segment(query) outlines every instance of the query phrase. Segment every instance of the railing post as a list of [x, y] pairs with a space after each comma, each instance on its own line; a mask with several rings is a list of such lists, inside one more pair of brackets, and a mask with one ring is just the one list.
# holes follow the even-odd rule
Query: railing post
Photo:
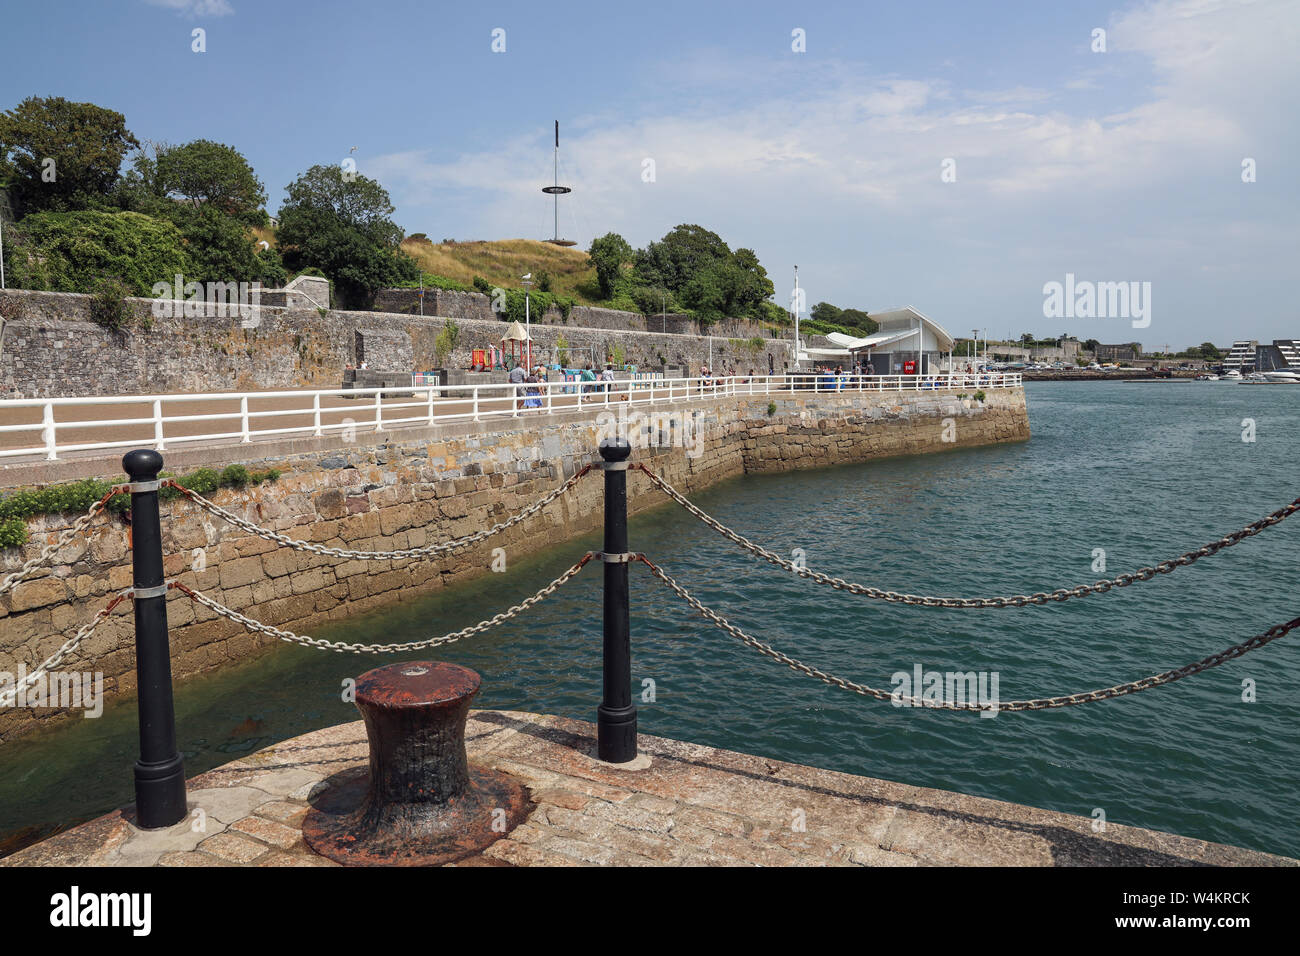
[[43, 426], [42, 433], [45, 445], [46, 455], [46, 460], [52, 461], [57, 460], [56, 426], [52, 402], [47, 401], [43, 407]]
[[319, 392], [313, 394], [313, 411], [314, 437], [322, 437], [321, 408]]
[[161, 399], [155, 399], [153, 404], [154, 429], [155, 433], [154, 444], [155, 450], [160, 451], [165, 450], [164, 434], [162, 410], [162, 403]]
[[384, 431], [382, 415], [382, 404], [383, 392], [382, 389], [376, 392], [375, 399], [375, 432], [379, 433]]
[[146, 830], [173, 825], [187, 816], [185, 774], [176, 739], [157, 482], [164, 458], [154, 450], [133, 450], [123, 457], [123, 468], [133, 483], [146, 489], [131, 491], [131, 541], [133, 568], [140, 759], [134, 765], [137, 825]]
[[248, 398], [246, 395], [241, 397], [240, 404], [241, 426], [241, 442], [246, 443], [251, 442], [249, 419]]
[[599, 447], [605, 475], [604, 502], [604, 546], [603, 697], [597, 711], [598, 742], [597, 755], [600, 760], [612, 763], [626, 763], [637, 757], [637, 711], [631, 697], [631, 664], [627, 548], [627, 460], [632, 449], [626, 439], [603, 440]]

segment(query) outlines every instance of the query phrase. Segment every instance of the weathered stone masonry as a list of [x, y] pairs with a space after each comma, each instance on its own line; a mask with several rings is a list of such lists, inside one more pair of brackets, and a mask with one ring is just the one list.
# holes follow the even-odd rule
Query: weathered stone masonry
[[[153, 322], [124, 333], [111, 332], [90, 321], [87, 295], [9, 290], [0, 294], [0, 303], [17, 303], [19, 315], [7, 325], [0, 355], [0, 397], [62, 397], [340, 387], [345, 365], [359, 363], [358, 342], [384, 342], [375, 360], [406, 364], [394, 371], [430, 370], [441, 366], [434, 343], [449, 319], [403, 314], [262, 306], [255, 326], [240, 317], [151, 319], [151, 299], [128, 299], [139, 319]], [[552, 353], [562, 335], [570, 349], [592, 349], [598, 362], [620, 350], [626, 361], [644, 368], [683, 367], [695, 374], [711, 355], [716, 368], [723, 363], [765, 375], [770, 365], [779, 372], [790, 358], [790, 341], [742, 336], [702, 338], [691, 335], [621, 329], [534, 324], [531, 331], [538, 348]], [[458, 318], [459, 342], [447, 361], [448, 368], [469, 368], [473, 349], [498, 343], [507, 326], [497, 319]]]
[[[224, 490], [216, 502], [265, 527], [331, 546], [369, 551], [416, 547], [470, 534], [524, 508], [594, 457], [599, 428], [589, 413], [540, 414], [525, 429], [466, 424], [393, 433], [379, 446], [342, 445], [323, 452], [321, 439], [300, 439], [310, 453], [288, 451], [257, 463], [284, 469], [280, 481], [244, 491]], [[479, 546], [438, 561], [343, 561], [295, 552], [233, 529], [180, 500], [163, 504], [165, 571], [257, 620], [299, 631], [488, 573], [493, 547], [529, 554], [599, 527], [602, 513], [602, 481], [595, 474], [540, 514]], [[703, 453], [693, 458], [681, 447], [636, 451], [633, 455], [687, 493], [737, 475], [865, 461], [873, 458], [1025, 439], [1029, 435], [1023, 390], [990, 390], [985, 404], [944, 392], [732, 397], [699, 404]], [[131, 580], [127, 528], [117, 519], [106, 519], [97, 532], [68, 545], [45, 576], [24, 583], [0, 601], [0, 667], [35, 666]], [[249, 657], [268, 642], [175, 594], [168, 599], [175, 676], [180, 679]], [[109, 696], [134, 691], [133, 621], [128, 610], [106, 621], [64, 668], [102, 670]], [[0, 573], [8, 573], [39, 552], [74, 516], [33, 519], [28, 546], [3, 552]], [[24, 733], [56, 716], [50, 711], [0, 712], [0, 740]], [[632, 509], [655, 506], [665, 499], [636, 471], [629, 474]], [[205, 464], [247, 461], [257, 445], [207, 449]], [[955, 427], [955, 443], [943, 442], [946, 419]], [[206, 570], [192, 571], [196, 552], [205, 557]], [[105, 461], [104, 477], [119, 477]]]

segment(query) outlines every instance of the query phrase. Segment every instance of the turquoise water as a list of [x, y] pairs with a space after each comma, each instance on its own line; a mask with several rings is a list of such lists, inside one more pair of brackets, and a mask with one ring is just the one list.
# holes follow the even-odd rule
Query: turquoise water
[[[1295, 464], [1300, 446], [1300, 389], [1205, 383], [1031, 383], [1028, 387], [1033, 439], [1026, 443], [726, 482], [696, 496], [697, 503], [729, 525], [783, 553], [803, 548], [810, 566], [885, 588], [952, 595], [1014, 594], [1084, 583], [1171, 557], [1244, 525], [1298, 496]], [[657, 700], [639, 705], [642, 731], [803, 763], [1087, 815], [1101, 807], [1109, 820], [1300, 857], [1292, 797], [1300, 788], [1300, 633], [1183, 682], [1113, 701], [992, 718], [895, 708], [819, 684], [749, 650], [693, 614], [639, 566], [633, 566], [634, 685], [653, 679]], [[997, 671], [1003, 700], [1094, 689], [1191, 662], [1299, 614], [1300, 517], [1154, 582], [1048, 607], [971, 611], [890, 606], [803, 582], [744, 554], [673, 505], [634, 518], [631, 545], [652, 555], [704, 602], [761, 639], [830, 672], [889, 689], [891, 673], [911, 669]], [[282, 739], [356, 717], [340, 697], [341, 682], [378, 661], [281, 645], [244, 665], [177, 687], [178, 731], [191, 774]], [[533, 710], [592, 720], [600, 691], [600, 574], [593, 567], [518, 621], [437, 653], [483, 674], [479, 706]], [[136, 718], [130, 702], [0, 749], [0, 832], [49, 827], [102, 812], [131, 798]], [[514, 562], [507, 573], [316, 632], [321, 636], [371, 641], [409, 640], [465, 626], [533, 592], [598, 540], [565, 542], [547, 556]], [[1242, 419], [1256, 420], [1256, 442], [1242, 442]], [[1106, 550], [1106, 575], [1091, 570], [1096, 547]], [[1241, 701], [1244, 679], [1255, 681], [1258, 702]]]

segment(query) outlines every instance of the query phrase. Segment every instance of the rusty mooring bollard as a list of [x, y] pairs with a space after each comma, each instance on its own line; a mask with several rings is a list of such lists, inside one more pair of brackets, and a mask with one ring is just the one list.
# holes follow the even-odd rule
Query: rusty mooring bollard
[[472, 670], [449, 663], [409, 662], [380, 667], [363, 674], [356, 684], [356, 704], [365, 722], [369, 746], [369, 774], [340, 775], [318, 799], [302, 824], [305, 841], [314, 851], [343, 864], [415, 866], [444, 864], [475, 854], [502, 837], [525, 817], [530, 802], [523, 786], [508, 774], [469, 765], [463, 737], [470, 703], [480, 686], [480, 676]]

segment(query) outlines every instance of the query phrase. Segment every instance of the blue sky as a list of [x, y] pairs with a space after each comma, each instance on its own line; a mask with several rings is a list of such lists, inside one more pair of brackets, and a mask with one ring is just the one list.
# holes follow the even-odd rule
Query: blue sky
[[[814, 4], [790, 3], [525, 4], [250, 0], [46, 0], [7, 6], [0, 108], [33, 94], [87, 100], [122, 111], [137, 137], [178, 143], [201, 137], [233, 144], [249, 158], [276, 208], [287, 184], [310, 165], [354, 159], [390, 190], [401, 226], [437, 240], [550, 236], [551, 122], [561, 121], [561, 179], [576, 191], [561, 202], [560, 232], [586, 247], [593, 236], [614, 230], [640, 246], [681, 222], [697, 222], [758, 253], [786, 303], [794, 263], [810, 299], [874, 310], [911, 303], [954, 332], [1070, 334], [1158, 347], [1243, 338], [1300, 337], [1293, 283], [1300, 251], [1297, 118], [1300, 114], [1300, 1], [1158, 0], [1143, 3], [939, 2]], [[1135, 330], [1127, 318], [1051, 319], [1043, 317], [1043, 286], [1071, 272], [1080, 280], [1151, 282], [1151, 327]], [[206, 53], [191, 52], [191, 29], [206, 29]], [[1257, 181], [1243, 184], [1240, 167], [1247, 156], [1256, 162]], [[493, 28], [505, 29], [505, 53], [491, 52]], [[1106, 52], [1091, 50], [1095, 28], [1106, 29]], [[794, 29], [806, 31], [806, 53], [791, 50]], [[944, 160], [955, 160], [956, 180], [941, 181]], [[645, 159], [655, 163], [654, 182], [642, 181]]]

